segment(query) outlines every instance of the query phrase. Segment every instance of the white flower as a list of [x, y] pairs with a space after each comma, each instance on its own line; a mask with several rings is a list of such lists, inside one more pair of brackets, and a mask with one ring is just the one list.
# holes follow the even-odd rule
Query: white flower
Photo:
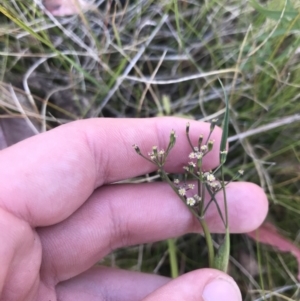
[[200, 202], [201, 201], [201, 197], [199, 195], [195, 194], [194, 197], [194, 199], [197, 201], [195, 202]]
[[192, 197], [189, 197], [189, 199], [188, 197], [186, 201], [187, 205], [192, 206], [194, 206], [196, 204], [196, 200]]
[[244, 174], [244, 170], [238, 170], [238, 172], [241, 176], [242, 175]]
[[215, 176], [212, 174], [210, 173], [206, 176], [207, 180], [208, 181], [210, 182], [215, 181]]
[[196, 158], [195, 157], [195, 153], [193, 152], [189, 154], [189, 158], [192, 159]]
[[193, 162], [188, 162], [189, 166], [191, 166], [195, 168], [196, 166], [197, 165]]
[[214, 181], [208, 184], [213, 188], [217, 189], [221, 188], [221, 184], [217, 181]]
[[178, 191], [179, 195], [184, 196], [185, 196], [186, 192], [186, 189], [182, 187], [178, 189]]
[[193, 184], [188, 184], [188, 188], [190, 189], [194, 189], [195, 185]]
[[199, 159], [201, 159], [203, 157], [203, 153], [201, 152], [197, 152], [196, 154], [196, 158]]
[[208, 149], [207, 145], [203, 145], [202, 147], [201, 145], [201, 150], [204, 151], [206, 151]]
[[179, 179], [174, 179], [174, 184], [179, 184], [180, 180], [179, 182]]
[[163, 156], [165, 152], [162, 148], [158, 153], [160, 156]]

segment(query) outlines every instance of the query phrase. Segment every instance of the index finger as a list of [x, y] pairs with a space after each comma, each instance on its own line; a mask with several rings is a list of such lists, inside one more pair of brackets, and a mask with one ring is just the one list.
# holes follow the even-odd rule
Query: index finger
[[[33, 226], [43, 226], [53, 224], [61, 221], [70, 215], [85, 202], [95, 189], [99, 186], [151, 172], [157, 169], [154, 165], [137, 155], [131, 146], [136, 143], [145, 154], [155, 145], [162, 149], [167, 147], [171, 129], [175, 130], [177, 137], [177, 141], [168, 158], [166, 168], [168, 172], [182, 172], [182, 168], [187, 162], [188, 154], [192, 151], [185, 136], [186, 120], [178, 118], [151, 118], [149, 119], [92, 119], [73, 122], [50, 131], [33, 137], [0, 152], [0, 181], [2, 185], [0, 192], [0, 206], [27, 221]], [[211, 137], [216, 142], [213, 150], [204, 158], [204, 168], [208, 170], [216, 166], [219, 161], [219, 150], [221, 130], [216, 127]], [[208, 136], [210, 129], [210, 124], [190, 120], [191, 128], [190, 138], [196, 146], [200, 133], [204, 135], [204, 139]]]

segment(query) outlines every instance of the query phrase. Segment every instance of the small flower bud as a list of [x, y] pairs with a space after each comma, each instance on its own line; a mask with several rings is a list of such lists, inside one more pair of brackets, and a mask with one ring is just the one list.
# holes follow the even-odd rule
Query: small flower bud
[[201, 145], [203, 140], [203, 135], [202, 134], [199, 136], [198, 143], [199, 149]]
[[156, 158], [158, 157], [158, 150], [157, 146], [153, 146], [152, 149], [153, 156]]
[[186, 125], [186, 134], [189, 135], [190, 124], [189, 121]]
[[219, 119], [212, 119], [210, 126], [210, 131], [212, 132], [213, 131], [218, 120]]
[[175, 132], [173, 129], [170, 134], [170, 140], [169, 144], [168, 149], [169, 150], [174, 147], [174, 146], [176, 142], [176, 137]]
[[135, 143], [133, 146], [133, 147], [137, 154], [141, 155], [141, 152], [139, 148]]
[[159, 157], [163, 157], [165, 153], [166, 152], [162, 149], [158, 151], [158, 155]]
[[213, 149], [214, 141], [215, 140], [209, 140], [208, 143], [208, 151], [211, 151]]

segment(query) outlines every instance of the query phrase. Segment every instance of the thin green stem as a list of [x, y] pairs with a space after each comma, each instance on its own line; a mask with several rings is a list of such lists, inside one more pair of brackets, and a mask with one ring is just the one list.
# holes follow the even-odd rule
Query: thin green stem
[[[210, 232], [205, 220], [203, 218], [199, 217], [197, 213], [194, 211], [192, 207], [188, 206], [189, 210], [191, 211], [194, 216], [196, 216], [200, 223], [202, 227], [206, 241], [207, 246], [208, 250], [209, 262], [209, 266], [212, 267], [214, 266], [214, 249]], [[163, 169], [160, 169], [159, 171], [163, 180], [164, 180], [171, 186], [174, 191], [180, 198], [184, 203], [186, 203], [185, 199], [181, 196], [178, 193], [177, 189], [173, 184], [166, 173]]]
[[224, 201], [225, 218], [225, 225], [227, 231], [228, 225], [228, 208], [227, 204], [226, 191], [224, 177], [223, 165], [222, 164], [221, 170], [222, 186]]
[[213, 172], [213, 174], [216, 174], [219, 169], [221, 169], [221, 168], [223, 165], [224, 164], [220, 164]]
[[204, 215], [204, 207], [205, 191], [205, 184], [202, 180], [201, 197], [201, 201], [200, 216], [203, 217]]
[[[201, 189], [201, 182], [199, 176], [197, 179], [197, 184], [198, 188], [197, 186], [198, 192], [198, 196], [201, 197], [201, 192], [202, 194]], [[202, 198], [199, 204], [199, 211], [201, 214], [202, 203], [203, 199], [202, 201]]]
[[168, 239], [167, 241], [168, 245], [168, 249], [170, 261], [171, 275], [172, 278], [176, 278], [179, 276], [178, 267], [178, 263], [176, 254], [176, 250], [175, 239]]
[[199, 211], [201, 217], [201, 213], [203, 205], [203, 199], [201, 197], [202, 193], [201, 173], [202, 161], [197, 160], [197, 169], [198, 167], [199, 176], [195, 175], [197, 179], [197, 184], [198, 196], [201, 198], [199, 203]]
[[211, 130], [206, 140], [205, 144], [207, 145], [208, 142], [212, 134], [212, 132]]
[[223, 167], [221, 168], [222, 186], [224, 198], [225, 221], [225, 238], [224, 242], [220, 245], [216, 259], [214, 263], [214, 267], [226, 273], [227, 272], [230, 253], [230, 237], [228, 221], [228, 212], [226, 194], [224, 182], [224, 176]]
[[225, 227], [226, 227], [226, 223], [225, 221], [219, 205], [215, 197], [215, 196], [207, 184], [206, 187], [206, 188], [210, 195], [211, 199], [206, 206], [203, 211], [203, 216], [205, 216], [205, 214], [211, 203], [214, 202], [216, 206], [221, 219]]
[[206, 241], [207, 246], [208, 250], [209, 266], [209, 267], [213, 268], [214, 267], [215, 257], [213, 244], [211, 234], [208, 227], [206, 222], [203, 218], [199, 218], [199, 221], [202, 227]]
[[194, 148], [189, 136], [188, 132], [187, 135], [188, 142], [194, 152]]

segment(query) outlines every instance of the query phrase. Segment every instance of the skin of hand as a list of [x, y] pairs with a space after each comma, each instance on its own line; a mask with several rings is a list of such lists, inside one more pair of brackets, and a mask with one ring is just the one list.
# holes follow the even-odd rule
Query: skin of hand
[[[156, 167], [136, 154], [131, 146], [136, 143], [145, 154], [155, 145], [162, 149], [167, 146], [171, 129], [175, 129], [177, 141], [168, 158], [166, 168], [168, 172], [181, 172], [190, 151], [185, 135], [186, 119], [166, 118], [132, 119], [92, 119], [73, 122], [25, 140], [0, 152], [0, 225], [0, 301], [71, 301], [122, 300], [167, 301], [221, 300], [241, 301], [240, 291], [232, 278], [222, 272], [211, 269], [196, 270], [172, 280], [165, 277], [104, 267], [94, 265], [116, 248], [162, 240], [194, 232], [201, 232], [201, 227], [186, 207], [166, 183], [116, 184], [112, 183], [154, 171]], [[227, 188], [230, 228], [231, 233], [250, 232], [263, 222], [268, 210], [268, 203], [264, 192], [255, 184], [239, 182], [230, 184]], [[216, 128], [211, 136], [215, 141], [213, 150], [205, 157], [204, 167], [208, 170], [218, 165], [221, 129]], [[217, 233], [225, 232], [215, 207], [211, 206], [206, 217], [210, 230]], [[210, 124], [191, 121], [190, 132], [192, 142], [196, 144], [199, 135], [208, 136]], [[222, 209], [222, 193], [217, 198]]]
[[65, 16], [70, 15], [77, 14], [83, 11], [85, 11], [92, 7], [92, 3], [91, 1], [81, 0], [43, 0], [43, 4], [46, 9], [47, 10], [52, 14], [56, 16]]

